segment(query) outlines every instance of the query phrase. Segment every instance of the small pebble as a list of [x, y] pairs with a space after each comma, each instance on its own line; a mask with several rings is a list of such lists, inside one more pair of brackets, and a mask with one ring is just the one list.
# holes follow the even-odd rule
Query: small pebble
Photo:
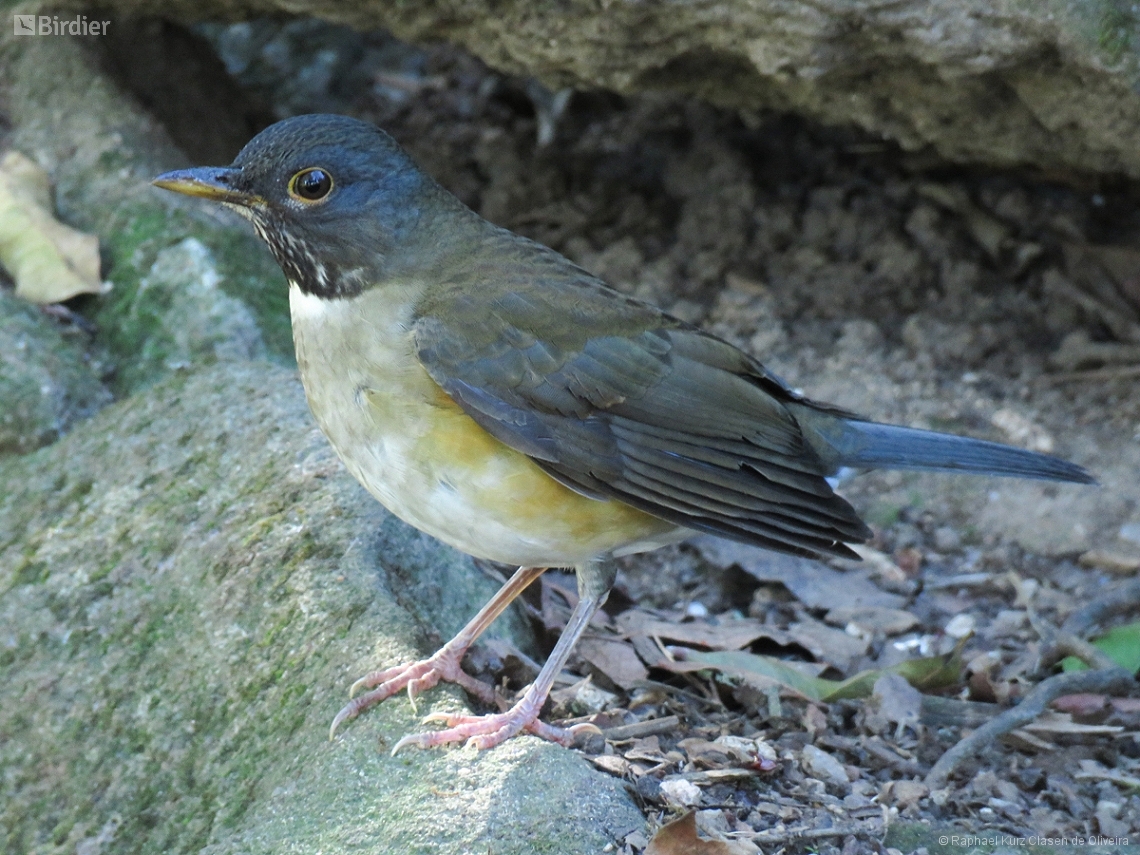
[[688, 617], [697, 618], [706, 618], [709, 614], [709, 610], [702, 602], [692, 602], [686, 607], [685, 612]]
[[701, 797], [701, 791], [696, 785], [682, 778], [675, 778], [662, 781], [660, 787], [661, 794], [665, 801], [670, 804], [687, 807], [699, 804]]
[[960, 639], [969, 635], [975, 631], [976, 625], [975, 619], [972, 615], [965, 613], [954, 616], [946, 625], [944, 633], [953, 638]]
[[808, 743], [802, 750], [802, 764], [805, 772], [813, 777], [838, 785], [848, 784], [850, 780], [844, 766], [830, 754]]

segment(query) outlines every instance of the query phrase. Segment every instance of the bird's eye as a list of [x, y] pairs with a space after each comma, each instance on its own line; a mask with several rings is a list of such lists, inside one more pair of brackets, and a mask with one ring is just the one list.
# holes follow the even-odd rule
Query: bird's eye
[[317, 168], [308, 168], [297, 173], [289, 180], [288, 191], [292, 197], [305, 202], [315, 202], [324, 199], [332, 191], [333, 183], [331, 175], [323, 169]]

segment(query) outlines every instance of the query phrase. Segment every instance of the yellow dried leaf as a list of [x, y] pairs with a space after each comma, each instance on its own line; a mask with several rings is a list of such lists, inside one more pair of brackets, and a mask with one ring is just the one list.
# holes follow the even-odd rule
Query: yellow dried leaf
[[103, 293], [97, 237], [70, 228], [53, 217], [49, 177], [37, 164], [18, 152], [9, 150], [0, 160], [0, 262], [16, 282], [16, 295], [31, 302], [42, 304], [57, 303], [83, 293]]
[[743, 840], [731, 841], [710, 840], [702, 838], [698, 835], [695, 812], [690, 812], [660, 828], [649, 843], [644, 855], [753, 855], [760, 851], [755, 845]]

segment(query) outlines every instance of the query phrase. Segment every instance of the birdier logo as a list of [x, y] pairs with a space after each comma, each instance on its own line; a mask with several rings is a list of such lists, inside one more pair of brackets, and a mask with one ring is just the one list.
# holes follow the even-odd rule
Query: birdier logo
[[71, 19], [61, 19], [57, 16], [26, 14], [13, 14], [13, 31], [15, 36], [45, 36], [49, 35], [92, 36], [103, 36], [107, 34], [110, 21], [100, 21], [90, 20], [84, 15], [77, 15]]

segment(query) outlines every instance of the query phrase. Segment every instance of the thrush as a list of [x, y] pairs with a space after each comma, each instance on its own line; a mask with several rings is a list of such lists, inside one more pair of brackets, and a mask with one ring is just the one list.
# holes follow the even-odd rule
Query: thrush
[[614, 558], [653, 549], [704, 532], [795, 555], [856, 557], [848, 545], [866, 541], [872, 533], [827, 480], [841, 469], [919, 469], [1092, 483], [1085, 470], [1064, 460], [988, 441], [877, 423], [801, 396], [749, 354], [707, 332], [616, 291], [559, 253], [482, 219], [424, 173], [389, 135], [367, 123], [336, 115], [305, 115], [279, 122], [254, 137], [229, 166], [178, 170], [155, 178], [157, 186], [222, 204], [249, 219], [287, 276], [296, 356], [307, 399], [318, 424], [349, 471], [390, 511], [413, 526], [469, 554], [520, 568], [460, 633], [430, 658], [370, 673], [352, 687], [366, 690], [337, 714], [330, 730], [405, 688], [412, 697], [442, 680], [454, 682], [489, 704], [496, 701], [492, 688], [461, 671], [461, 660], [474, 639], [547, 567], [575, 569], [580, 596], [553, 652], [514, 706], [489, 715], [440, 715], [445, 728], [405, 737], [397, 744], [427, 747], [463, 741], [486, 749], [525, 730], [567, 745], [575, 734], [540, 721], [541, 707], [581, 634], [615, 582]]

